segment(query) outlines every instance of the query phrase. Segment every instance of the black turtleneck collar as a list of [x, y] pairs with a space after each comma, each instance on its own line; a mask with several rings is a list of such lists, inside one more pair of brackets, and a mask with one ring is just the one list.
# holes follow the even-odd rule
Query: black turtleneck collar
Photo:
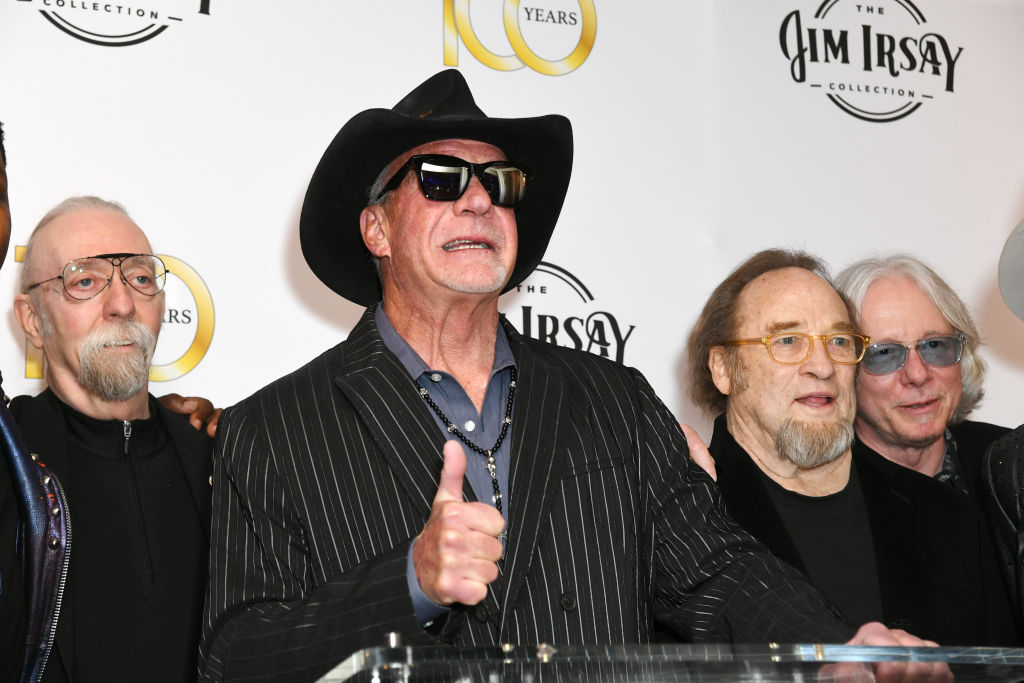
[[68, 444], [75, 450], [81, 450], [98, 457], [120, 459], [127, 456], [137, 460], [150, 458], [167, 445], [169, 437], [161, 421], [156, 405], [156, 400], [151, 394], [148, 398], [150, 406], [150, 418], [126, 421], [114, 419], [110, 420], [94, 418], [78, 411], [62, 401], [58, 401], [64, 413], [67, 429]]

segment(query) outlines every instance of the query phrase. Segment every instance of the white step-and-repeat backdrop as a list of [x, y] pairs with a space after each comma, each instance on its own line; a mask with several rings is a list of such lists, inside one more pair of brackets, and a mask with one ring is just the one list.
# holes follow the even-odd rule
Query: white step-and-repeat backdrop
[[[685, 394], [684, 339], [709, 292], [737, 263], [759, 248], [798, 247], [822, 255], [836, 271], [859, 257], [898, 251], [914, 253], [932, 264], [969, 301], [987, 337], [991, 373], [977, 418], [1013, 426], [1023, 421], [1024, 327], [1001, 301], [996, 282], [997, 257], [1008, 234], [1024, 217], [1024, 0], [473, 0], [0, 0], [0, 118], [5, 124], [14, 230], [11, 253], [0, 277], [0, 302], [12, 301], [22, 245], [44, 211], [71, 194], [95, 194], [123, 202], [171, 267], [166, 316], [152, 374], [154, 391], [208, 396], [218, 405], [230, 405], [344, 338], [361, 311], [328, 291], [307, 269], [298, 246], [298, 215], [308, 179], [328, 142], [348, 117], [371, 106], [389, 107], [430, 74], [451, 65], [463, 71], [485, 112], [506, 116], [564, 113], [574, 122], [576, 153], [572, 186], [543, 266], [501, 304], [511, 321], [528, 334], [611, 357], [642, 369], [677, 416], [708, 434], [709, 419], [696, 411]], [[0, 357], [8, 393], [38, 392], [41, 369], [5, 302]]]

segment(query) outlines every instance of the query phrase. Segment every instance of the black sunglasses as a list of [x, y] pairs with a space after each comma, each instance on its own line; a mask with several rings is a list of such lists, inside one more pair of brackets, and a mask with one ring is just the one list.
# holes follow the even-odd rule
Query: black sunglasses
[[959, 333], [955, 335], [927, 337], [907, 345], [899, 342], [879, 343], [869, 344], [861, 364], [862, 369], [871, 374], [889, 374], [903, 368], [908, 359], [911, 347], [916, 349], [922, 362], [936, 367], [948, 367], [961, 361], [963, 346], [968, 338], [966, 334]]
[[478, 178], [495, 206], [516, 207], [525, 197], [526, 181], [533, 177], [533, 170], [523, 164], [511, 161], [496, 161], [474, 164], [457, 157], [446, 155], [429, 154], [412, 156], [395, 174], [384, 187], [380, 196], [399, 187], [409, 169], [414, 170], [421, 190], [426, 198], [435, 201], [455, 201], [464, 194], [473, 176]]

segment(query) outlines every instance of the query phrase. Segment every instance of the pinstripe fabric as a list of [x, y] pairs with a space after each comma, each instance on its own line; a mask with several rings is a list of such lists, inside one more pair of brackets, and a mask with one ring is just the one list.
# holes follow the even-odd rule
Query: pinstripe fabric
[[445, 623], [428, 634], [415, 622], [404, 573], [408, 545], [426, 522], [439, 477], [444, 439], [406, 372], [382, 344], [368, 310], [347, 341], [225, 412], [220, 420], [211, 553], [211, 577], [200, 655], [204, 680], [313, 680], [358, 648], [382, 644], [386, 631], [402, 632], [405, 644], [491, 644], [499, 642], [577, 644], [647, 642], [655, 617], [686, 641], [846, 640], [853, 630], [832, 617], [822, 598], [797, 573], [778, 562], [726, 516], [712, 481], [688, 460], [685, 442], [673, 418], [638, 372], [589, 354], [563, 349], [525, 338], [507, 327], [520, 374], [511, 455], [507, 556], [482, 605], [454, 608]]

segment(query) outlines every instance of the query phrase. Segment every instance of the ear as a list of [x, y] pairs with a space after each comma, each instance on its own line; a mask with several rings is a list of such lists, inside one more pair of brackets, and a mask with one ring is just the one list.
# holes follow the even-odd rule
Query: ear
[[712, 376], [713, 381], [717, 389], [724, 395], [730, 395], [732, 386], [732, 379], [728, 371], [728, 364], [726, 356], [727, 352], [724, 346], [715, 346], [710, 349], [708, 362], [708, 366]]
[[29, 342], [37, 349], [43, 349], [42, 322], [30, 296], [26, 294], [18, 294], [14, 300], [14, 310], [20, 324], [24, 331]]
[[386, 232], [387, 218], [386, 213], [382, 205], [364, 207], [360, 215], [360, 230], [363, 241], [370, 253], [378, 258], [390, 256], [390, 247]]

